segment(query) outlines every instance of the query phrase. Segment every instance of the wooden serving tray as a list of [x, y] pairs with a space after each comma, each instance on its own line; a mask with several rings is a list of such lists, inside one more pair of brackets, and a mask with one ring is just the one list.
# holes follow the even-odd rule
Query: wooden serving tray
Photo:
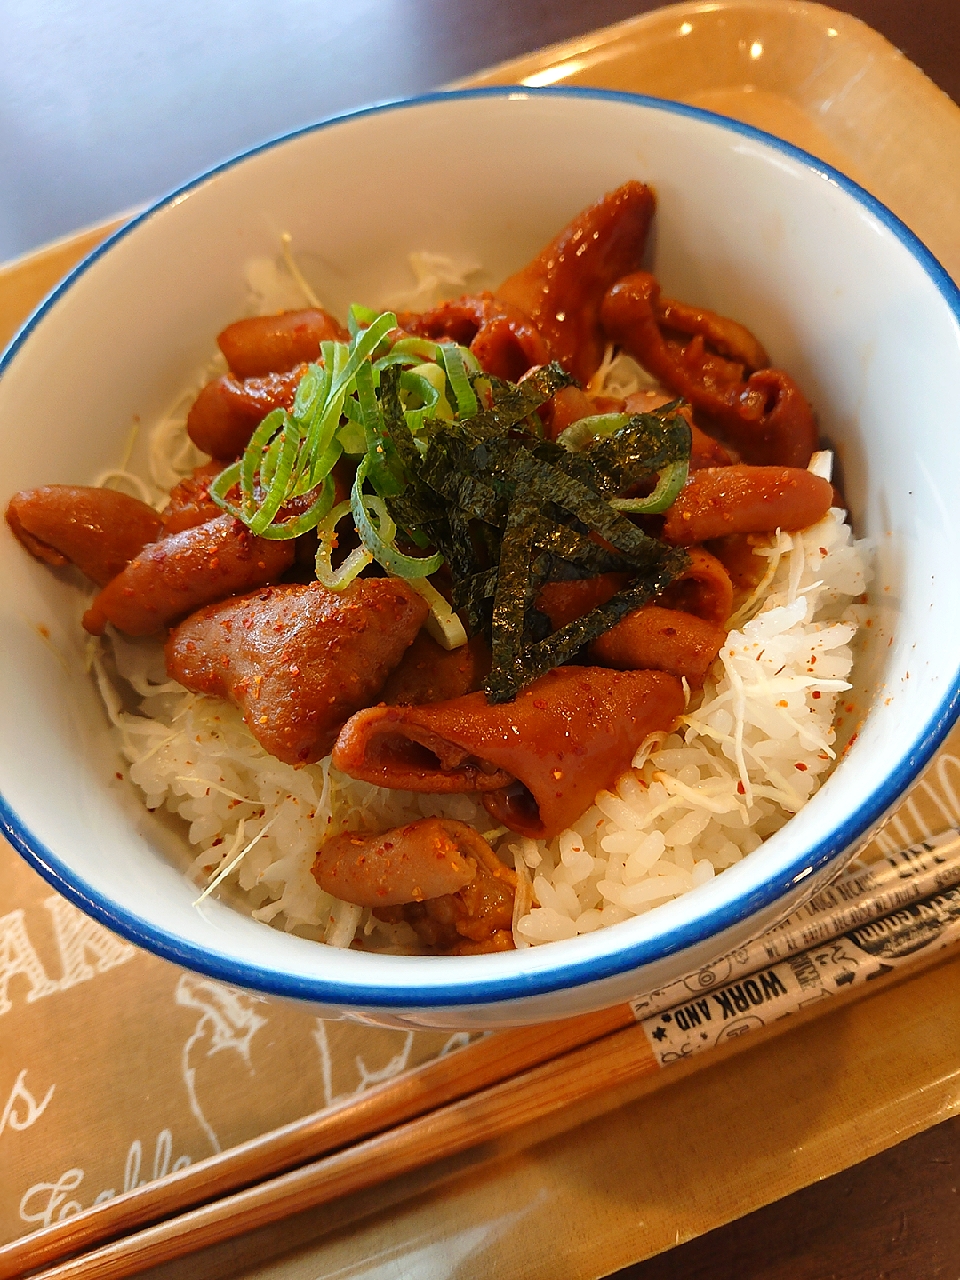
[[[319, 1021], [307, 1010], [226, 988], [127, 946], [75, 913], [4, 845], [0, 849], [0, 1276], [39, 1266], [48, 1277], [125, 1275], [189, 1249], [194, 1253], [151, 1273], [157, 1277], [265, 1276], [286, 1280], [307, 1275], [415, 1274], [439, 1254], [457, 1260], [457, 1277], [593, 1278], [695, 1236], [860, 1160], [960, 1110], [960, 962], [956, 958], [864, 998], [816, 1007], [780, 1036], [761, 1036], [664, 1073], [643, 1074], [642, 1042], [618, 1013], [526, 1033], [500, 1033], [460, 1060], [450, 1054], [466, 1038]], [[731, 114], [797, 142], [847, 172], [893, 208], [960, 277], [960, 111], [915, 68], [863, 23], [821, 6], [765, 0], [674, 6], [497, 68], [470, 83], [585, 83], [675, 98]], [[45, 293], [122, 219], [81, 233], [0, 268], [0, 341], [6, 340]], [[960, 734], [955, 733], [876, 843], [882, 852], [959, 821]], [[430, 1110], [440, 1086], [466, 1095], [455, 1114]], [[320, 1170], [315, 1157], [325, 1144], [342, 1152]], [[395, 1110], [378, 1108], [387, 1088]]]

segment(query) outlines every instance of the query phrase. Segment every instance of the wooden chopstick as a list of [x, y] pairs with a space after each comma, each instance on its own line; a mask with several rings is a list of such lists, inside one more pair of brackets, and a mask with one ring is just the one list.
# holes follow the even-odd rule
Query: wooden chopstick
[[[292, 1172], [378, 1135], [513, 1079], [528, 1078], [532, 1068], [596, 1042], [635, 1021], [629, 1006], [621, 1006], [562, 1022], [498, 1033], [327, 1109], [147, 1185], [0, 1248], [0, 1280], [88, 1251], [99, 1245]], [[736, 1022], [737, 1009], [764, 1004], [763, 1017], [751, 1017], [750, 1025], [786, 1015], [810, 1000], [809, 979], [790, 967], [797, 963], [823, 975], [822, 995], [834, 995], [849, 984], [869, 981], [914, 957], [918, 924], [926, 947], [960, 945], [960, 891], [953, 887], [960, 879], [958, 836], [951, 832], [846, 878], [844, 894], [825, 893], [808, 907], [801, 927], [773, 934], [741, 952], [731, 978], [706, 998], [693, 996], [687, 983], [674, 983], [639, 1004], [654, 1066], [664, 1066], [724, 1040], [728, 1015], [732, 1031], [749, 1025]], [[846, 934], [846, 945], [816, 958], [796, 954], [801, 946]], [[748, 976], [765, 968], [776, 957], [780, 959], [754, 982]], [[887, 957], [883, 967], [877, 970], [877, 944]]]
[[[647, 1079], [676, 1079], [674, 1072], [662, 1073], [642, 1024], [633, 1023], [505, 1080], [325, 1157], [112, 1242], [36, 1274], [28, 1250], [23, 1251], [35, 1280], [118, 1280], [278, 1222], [285, 1217], [367, 1189], [511, 1133], [617, 1087]], [[716, 1052], [728, 1056], [819, 1016], [820, 1008], [814, 1005], [794, 1016], [770, 1023], [755, 1033], [730, 1039]], [[956, 953], [940, 950], [866, 988], [869, 993], [930, 966]], [[830, 1009], [860, 998], [865, 988], [855, 988], [827, 1002]], [[688, 1070], [717, 1061], [714, 1052], [686, 1058]]]
[[199, 1162], [155, 1182], [148, 1183], [0, 1248], [0, 1280], [17, 1280], [24, 1272], [89, 1250], [103, 1242], [163, 1220], [285, 1172], [499, 1082], [635, 1022], [629, 1006], [618, 1007], [558, 1022], [498, 1032], [337, 1104]]
[[206, 1248], [240, 1233], [259, 1229], [292, 1214], [365, 1189], [499, 1137], [616, 1086], [661, 1072], [640, 1025], [634, 1024], [422, 1116], [287, 1173], [155, 1225], [40, 1273], [41, 1280], [114, 1280]]

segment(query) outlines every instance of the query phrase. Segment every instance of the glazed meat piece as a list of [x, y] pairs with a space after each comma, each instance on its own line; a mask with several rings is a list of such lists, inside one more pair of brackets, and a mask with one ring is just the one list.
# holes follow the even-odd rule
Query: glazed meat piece
[[[701, 548], [695, 547], [690, 550], [688, 566], [658, 598], [658, 603], [674, 609], [683, 610], [721, 626], [732, 610], [733, 587], [725, 566], [715, 557]], [[622, 573], [604, 573], [591, 578], [549, 582], [540, 588], [535, 607], [549, 618], [552, 628], [556, 630], [581, 617], [589, 611], [606, 603], [629, 582], [629, 575]]]
[[[707, 553], [696, 548], [691, 557], [691, 567], [670, 590], [686, 597], [677, 608], [664, 608], [659, 602], [635, 610], [590, 644], [586, 652], [591, 663], [627, 670], [661, 670], [686, 679], [694, 687], [701, 686], [727, 635], [722, 624], [729, 614], [733, 588], [723, 566]], [[549, 583], [540, 589], [536, 606], [549, 617], [555, 630], [609, 600], [627, 581], [625, 574], [603, 574], [591, 579]]]
[[568, 386], [557, 391], [539, 411], [544, 423], [544, 432], [548, 439], [555, 441], [564, 430], [575, 422], [600, 413], [594, 401], [579, 386]]
[[161, 514], [164, 532], [167, 536], [220, 517], [224, 513], [209, 495], [209, 486], [222, 470], [222, 462], [212, 461], [196, 468], [191, 475], [184, 478], [171, 490], [168, 503]]
[[197, 397], [188, 414], [187, 429], [189, 436], [200, 450], [224, 461], [233, 460], [242, 454], [255, 428], [269, 412], [277, 408], [290, 409], [305, 367], [299, 363], [295, 368], [286, 372], [268, 374], [241, 380], [232, 373], [224, 375], [206, 384]]
[[832, 505], [834, 494], [829, 482], [802, 468], [735, 465], [727, 467], [703, 469], [692, 474], [678, 497], [667, 513], [662, 533], [663, 540], [676, 545], [687, 546], [736, 533], [772, 533], [778, 528], [790, 531], [804, 529], [820, 520]]
[[398, 312], [398, 325], [408, 333], [434, 340], [450, 339], [469, 348], [485, 371], [501, 378], [515, 381], [531, 368], [548, 362], [553, 356], [549, 345], [529, 318], [520, 310], [486, 292], [442, 303], [425, 313]]
[[610, 785], [626, 769], [648, 732], [671, 727], [685, 703], [679, 679], [659, 671], [618, 672], [594, 667], [563, 667], [545, 674], [520, 693], [515, 702], [490, 705], [481, 691], [447, 702], [418, 707], [372, 707], [355, 715], [344, 727], [333, 749], [333, 764], [351, 776], [383, 786], [431, 793], [482, 792], [484, 805], [498, 822], [531, 837], [551, 838], [582, 814], [599, 790]]
[[317, 360], [320, 353], [320, 343], [324, 340], [347, 341], [349, 334], [334, 317], [318, 307], [263, 316], [249, 317], [228, 325], [218, 336], [217, 341], [232, 373], [242, 379], [289, 371], [301, 364]]
[[562, 365], [585, 385], [601, 364], [605, 344], [600, 322], [601, 305], [606, 292], [619, 279], [639, 269], [656, 201], [650, 187], [631, 180], [579, 214], [534, 260], [499, 286], [496, 297], [515, 306], [530, 318]]
[[341, 900], [362, 906], [383, 907], [423, 901], [456, 893], [477, 875], [478, 862], [497, 858], [485, 840], [471, 827], [461, 822], [434, 817], [420, 820], [378, 835], [358, 832], [345, 832], [326, 841], [317, 854], [312, 870], [320, 888]]
[[633, 612], [593, 642], [588, 651], [591, 660], [601, 665], [627, 670], [655, 669], [685, 678], [693, 688], [701, 687], [726, 638], [726, 629], [687, 612], [664, 608], [657, 605], [647, 605]]
[[537, 595], [536, 608], [548, 617], [553, 629], [557, 630], [607, 602], [630, 581], [628, 574], [611, 572], [597, 575], [591, 578], [555, 581], [544, 584]]
[[293, 541], [266, 540], [252, 535], [242, 523], [227, 513], [213, 520], [151, 543], [98, 593], [82, 620], [86, 630], [99, 636], [108, 622], [124, 633], [136, 636], [153, 634], [204, 605], [279, 579], [292, 565], [296, 550]]
[[763, 346], [747, 328], [731, 318], [672, 299], [660, 297], [656, 309], [659, 322], [665, 329], [691, 337], [700, 336], [705, 344], [721, 355], [751, 371], [769, 367], [769, 358]]
[[489, 859], [477, 861], [476, 875], [460, 891], [421, 902], [411, 902], [401, 906], [374, 908], [373, 914], [379, 919], [391, 922], [404, 921], [412, 927], [422, 948], [433, 954], [466, 955], [484, 954], [513, 949], [512, 923], [516, 885], [515, 873], [500, 863], [491, 850]]
[[16, 493], [7, 505], [6, 520], [17, 538], [32, 555], [50, 565], [59, 566], [72, 563], [99, 586], [108, 583], [147, 545], [158, 537], [164, 527], [160, 515], [148, 505], [126, 494], [108, 488], [65, 485], [50, 485]]
[[721, 627], [727, 622], [733, 608], [733, 584], [725, 565], [716, 557], [700, 547], [691, 547], [689, 553], [689, 566], [658, 596], [657, 603], [673, 609], [685, 611]]
[[691, 453], [689, 466], [691, 471], [699, 470], [708, 467], [719, 467], [731, 465], [733, 458], [721, 443], [691, 423]]
[[777, 464], [805, 467], [817, 445], [817, 431], [811, 408], [797, 385], [783, 371], [766, 368], [766, 353], [749, 332], [732, 320], [661, 297], [659, 282], [649, 273], [638, 271], [616, 282], [602, 302], [601, 317], [605, 333], [632, 355], [661, 382], [715, 422], [746, 462], [762, 465]]
[[167, 671], [175, 679], [192, 691], [231, 699], [240, 709], [251, 732], [270, 754], [287, 763], [298, 764], [319, 759], [328, 752], [342, 725], [355, 711], [376, 699], [386, 678], [422, 626], [429, 610], [425, 600], [402, 580], [389, 578], [358, 579], [342, 592], [332, 592], [317, 582], [272, 587], [210, 606], [189, 617], [170, 635], [166, 650]]
[[478, 690], [489, 672], [491, 663], [489, 647], [481, 636], [475, 636], [465, 645], [453, 650], [446, 650], [425, 631], [421, 631], [389, 676], [381, 692], [381, 700], [389, 705], [416, 705], [445, 701]]

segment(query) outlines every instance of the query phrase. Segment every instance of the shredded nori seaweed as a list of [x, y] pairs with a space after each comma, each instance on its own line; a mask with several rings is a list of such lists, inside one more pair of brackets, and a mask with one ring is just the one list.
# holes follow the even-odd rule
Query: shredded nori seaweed
[[[407, 533], [426, 539], [447, 558], [453, 580], [453, 606], [463, 612], [469, 633], [484, 633], [492, 649], [492, 671], [484, 687], [491, 702], [507, 702], [539, 675], [573, 657], [577, 651], [660, 592], [689, 565], [688, 553], [651, 537], [611, 505], [609, 499], [652, 480], [663, 467], [689, 459], [692, 432], [674, 403], [652, 413], [632, 416], [623, 428], [576, 453], [543, 438], [536, 410], [559, 389], [573, 381], [559, 366], [551, 363], [514, 386], [485, 374], [471, 377], [483, 408], [469, 420], [424, 423], [425, 449], [407, 429], [395, 383], [385, 369], [380, 391], [387, 436], [407, 482], [402, 492], [386, 499], [392, 516]], [[535, 603], [544, 583], [617, 571], [630, 574], [630, 582], [609, 601], [553, 633]]]

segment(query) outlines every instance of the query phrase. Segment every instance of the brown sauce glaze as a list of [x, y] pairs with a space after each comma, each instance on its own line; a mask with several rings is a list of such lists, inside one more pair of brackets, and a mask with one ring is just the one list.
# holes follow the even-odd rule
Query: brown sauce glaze
[[484, 839], [473, 833], [478, 844], [470, 851], [475, 859], [475, 875], [458, 891], [421, 901], [413, 900], [403, 904], [374, 908], [374, 917], [387, 922], [405, 922], [412, 928], [422, 948], [432, 953], [456, 955], [482, 954], [513, 949], [512, 922], [517, 879], [515, 872], [501, 863]]
[[689, 613], [720, 626], [726, 623], [733, 609], [733, 584], [725, 565], [716, 557], [701, 547], [691, 547], [689, 551], [690, 564], [657, 598], [657, 604]]
[[411, 334], [436, 340], [449, 339], [469, 348], [485, 371], [514, 382], [527, 371], [552, 359], [553, 354], [546, 339], [522, 311], [486, 292], [443, 303], [424, 313], [398, 313], [398, 326]]
[[305, 366], [299, 364], [289, 371], [239, 379], [232, 372], [205, 384], [192, 405], [187, 418], [187, 432], [198, 449], [225, 463], [242, 455], [254, 430], [268, 413], [277, 408], [289, 409], [293, 403]]
[[108, 488], [65, 485], [50, 485], [16, 493], [7, 505], [6, 518], [9, 526], [22, 545], [35, 557], [55, 567], [71, 563], [98, 585], [106, 584], [163, 531], [163, 520], [154, 509], [130, 495]]
[[736, 533], [771, 533], [779, 528], [789, 531], [803, 529], [819, 521], [832, 505], [834, 494], [829, 482], [801, 468], [734, 465], [729, 467], [704, 469], [693, 473], [666, 516], [661, 537], [675, 545], [688, 546]]
[[589, 658], [599, 664], [625, 670], [655, 669], [685, 678], [693, 688], [701, 687], [726, 638], [726, 629], [687, 612], [650, 605], [633, 612], [589, 645]]
[[514, 703], [490, 705], [482, 692], [426, 707], [374, 707], [360, 712], [345, 725], [333, 749], [334, 764], [348, 775], [383, 786], [426, 792], [480, 791], [488, 811], [500, 822], [525, 835], [550, 839], [583, 813], [599, 790], [613, 784], [650, 731], [671, 728], [684, 703], [680, 681], [657, 670], [621, 672], [594, 667], [563, 667], [547, 673], [521, 692]]
[[257, 538], [239, 521], [226, 514], [150, 544], [100, 591], [85, 614], [82, 625], [93, 634], [101, 634], [108, 622], [127, 635], [139, 636], [155, 634], [204, 605], [279, 579], [294, 563], [295, 543]]
[[332, 592], [317, 582], [277, 586], [214, 604], [192, 615], [172, 633], [165, 648], [168, 673], [194, 692], [229, 698], [239, 707], [251, 732], [268, 752], [286, 763], [300, 764], [326, 756], [343, 723], [356, 711], [376, 699], [390, 670], [397, 664], [423, 623], [429, 609], [422, 596], [397, 578], [358, 579], [342, 592]]
[[311, 869], [320, 888], [341, 900], [362, 906], [381, 907], [428, 900], [456, 893], [477, 875], [478, 859], [497, 859], [491, 848], [473, 828], [461, 822], [433, 817], [420, 820], [378, 835], [356, 831], [344, 832], [324, 842]]
[[500, 285], [495, 296], [513, 305], [530, 318], [562, 365], [585, 386], [602, 362], [605, 339], [600, 324], [601, 303], [608, 288], [640, 266], [655, 205], [653, 191], [638, 181], [629, 181], [577, 215], [531, 262]]
[[289, 371], [301, 364], [317, 360], [320, 354], [320, 343], [324, 340], [347, 341], [349, 332], [331, 315], [318, 307], [245, 318], [228, 325], [218, 336], [217, 341], [232, 373], [242, 379]]
[[210, 486], [222, 469], [222, 462], [211, 461], [196, 468], [190, 476], [186, 476], [171, 490], [168, 503], [161, 513], [165, 535], [181, 532], [220, 517], [224, 513], [209, 495]]
[[453, 650], [446, 650], [425, 631], [421, 631], [389, 676], [379, 698], [388, 705], [416, 705], [446, 701], [480, 689], [490, 670], [491, 660], [489, 647], [481, 635], [475, 636], [465, 645]]
[[[817, 444], [818, 434], [812, 411], [801, 391], [785, 372], [767, 368], [752, 369], [744, 357], [765, 358], [766, 354], [750, 333], [731, 320], [661, 298], [659, 282], [649, 273], [637, 271], [613, 284], [602, 302], [601, 317], [605, 332], [673, 392], [682, 396], [720, 428], [745, 461], [759, 465], [778, 464], [806, 467]], [[690, 332], [669, 329], [668, 316], [683, 316]], [[728, 342], [718, 334], [734, 335]]]

